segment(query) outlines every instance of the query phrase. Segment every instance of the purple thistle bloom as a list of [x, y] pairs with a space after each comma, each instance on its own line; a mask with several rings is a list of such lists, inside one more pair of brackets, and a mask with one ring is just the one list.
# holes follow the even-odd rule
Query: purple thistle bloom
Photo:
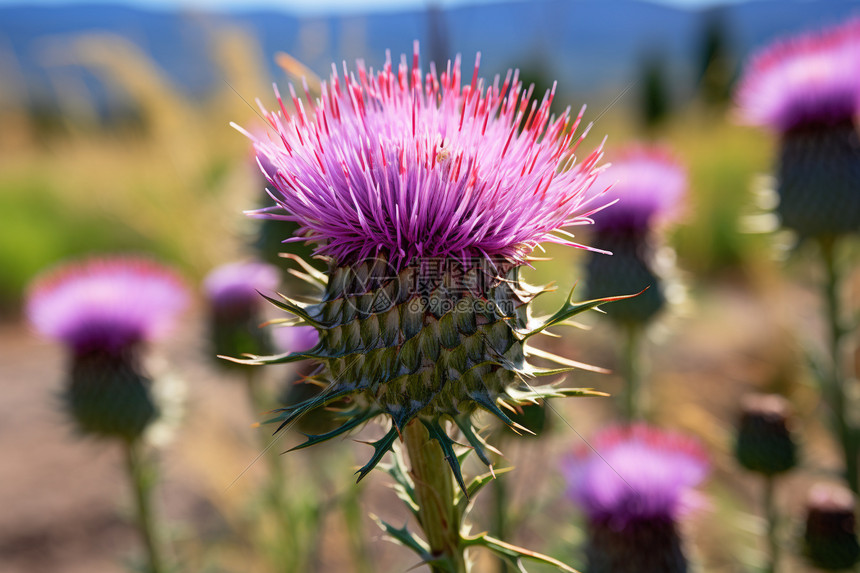
[[301, 226], [297, 236], [318, 243], [318, 253], [330, 256], [341, 266], [381, 254], [400, 269], [417, 257], [456, 258], [465, 261], [476, 257], [504, 258], [519, 264], [542, 241], [578, 246], [562, 228], [590, 222], [594, 201], [586, 199], [586, 191], [596, 176], [602, 149], [593, 150], [581, 163], [574, 162], [574, 135], [583, 113], [572, 119], [568, 110], [557, 119], [549, 115], [554, 89], [539, 103], [530, 100], [532, 90], [524, 90], [517, 73], [509, 71], [503, 83], [497, 76], [491, 86], [478, 78], [479, 54], [470, 85], [462, 83], [459, 57], [439, 76], [431, 63], [429, 75], [422, 74], [416, 42], [411, 71], [404, 56], [395, 70], [389, 55], [382, 71], [376, 73], [357, 62], [357, 77], [345, 69], [343, 81], [334, 66], [330, 84], [323, 84], [321, 98], [314, 103], [308, 96], [307, 108], [290, 89], [297, 114], [288, 114], [278, 93], [280, 113], [265, 112], [271, 128], [268, 139], [247, 134], [254, 142], [261, 168], [272, 186], [273, 207], [255, 212], [258, 216], [295, 221]]
[[[222, 265], [209, 273], [204, 281], [204, 286], [209, 302], [209, 331], [215, 356], [233, 356], [249, 353], [269, 352], [272, 348], [269, 329], [261, 328], [264, 321], [263, 309], [264, 295], [271, 297], [275, 296], [280, 280], [278, 269], [272, 265], [256, 262], [235, 262]], [[233, 367], [233, 363], [218, 359], [217, 364], [222, 367]]]
[[263, 300], [261, 293], [271, 296], [277, 290], [280, 280], [278, 269], [271, 265], [257, 262], [235, 262], [222, 265], [210, 272], [204, 280], [204, 288], [213, 307], [217, 310], [225, 310], [239, 307], [244, 308], [257, 308]]
[[188, 301], [188, 293], [182, 282], [173, 271], [151, 260], [137, 257], [93, 258], [63, 265], [37, 278], [30, 288], [26, 310], [31, 322], [41, 334], [63, 342], [70, 350], [66, 404], [80, 431], [92, 435], [135, 441], [158, 415], [159, 408], [150, 390], [151, 382], [141, 365], [141, 344], [164, 335]]
[[855, 119], [860, 107], [860, 20], [853, 20], [848, 24], [777, 42], [753, 56], [741, 82], [736, 98], [741, 118], [751, 124], [769, 126], [780, 134], [780, 142], [777, 175], [780, 202], [776, 210], [784, 226], [796, 231], [801, 239], [831, 237], [856, 232], [860, 227], [860, 146]]
[[595, 221], [595, 232], [600, 233], [614, 229], [628, 229], [644, 235], [659, 221], [665, 222], [678, 217], [687, 187], [687, 174], [683, 167], [668, 150], [662, 147], [633, 146], [622, 151], [612, 163], [611, 168], [604, 172], [593, 186], [593, 190], [609, 189], [604, 197], [607, 201], [618, 200], [615, 205], [601, 213]]
[[187, 304], [188, 294], [181, 280], [173, 271], [151, 260], [129, 257], [99, 258], [66, 264], [43, 275], [32, 284], [27, 299], [26, 312], [31, 322], [42, 335], [64, 342], [76, 355], [93, 351], [119, 352], [137, 343], [151, 340], [164, 335]]
[[741, 80], [736, 99], [741, 118], [749, 124], [767, 126], [784, 133], [808, 124], [831, 124], [852, 118], [860, 108], [860, 41], [860, 19], [847, 24], [815, 33], [810, 33], [776, 42], [753, 55]]
[[591, 243], [596, 247], [614, 253], [610, 258], [593, 253], [588, 257], [586, 290], [591, 298], [648, 290], [636, 297], [613, 304], [608, 311], [611, 319], [622, 323], [643, 324], [652, 319], [665, 305], [665, 290], [656, 263], [655, 230], [659, 224], [676, 219], [683, 210], [683, 201], [687, 188], [687, 172], [666, 148], [655, 146], [647, 147], [636, 145], [622, 151], [609, 169], [602, 174], [592, 188], [594, 192], [609, 188], [605, 198], [617, 201], [595, 218], [594, 233]]
[[704, 480], [710, 468], [704, 449], [691, 438], [642, 424], [636, 424], [628, 427], [613, 427], [605, 429], [591, 442], [595, 450], [585, 449], [566, 461], [563, 470], [567, 480], [569, 497], [579, 504], [591, 521], [609, 520], [621, 527], [631, 521], [643, 519], [661, 519], [675, 521], [689, 505], [691, 489]]
[[589, 573], [639, 573], [645, 571], [659, 571], [663, 573], [686, 573], [688, 568], [676, 522], [685, 509], [690, 507], [692, 489], [707, 476], [709, 466], [703, 448], [690, 438], [641, 424], [631, 426], [607, 428], [592, 443], [593, 449], [583, 450], [573, 459], [569, 459], [563, 469], [569, 485], [568, 495], [581, 506], [587, 517], [588, 541], [586, 551]]

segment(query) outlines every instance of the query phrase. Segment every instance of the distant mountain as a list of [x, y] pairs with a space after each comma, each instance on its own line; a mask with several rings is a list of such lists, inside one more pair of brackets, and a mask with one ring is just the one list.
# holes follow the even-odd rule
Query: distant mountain
[[[369, 65], [379, 66], [388, 47], [396, 55], [411, 51], [412, 39], [420, 39], [424, 50], [440, 57], [455, 50], [462, 53], [468, 69], [476, 51], [482, 51], [482, 75], [500, 73], [512, 65], [529, 66], [558, 79], [567, 93], [590, 94], [616, 90], [636, 77], [636, 67], [649, 54], [659, 54], [668, 64], [670, 80], [682, 94], [692, 82], [705, 12], [636, 0], [545, 0], [459, 6], [442, 11], [412, 11], [341, 16], [303, 17], [275, 11], [242, 11], [212, 14], [154, 11], [111, 4], [0, 8], [0, 74], [7, 77], [2, 68], [11, 49], [18, 72], [26, 78], [29, 97], [38, 98], [51, 93], [42, 55], [51, 38], [95, 31], [105, 31], [125, 36], [143, 48], [179, 87], [191, 95], [203, 94], [220, 79], [207, 53], [208, 30], [220, 21], [238, 24], [253, 32], [266, 56], [282, 50], [292, 54], [321, 75], [328, 76], [330, 62], [364, 56]], [[752, 48], [785, 33], [840, 21], [860, 11], [857, 1], [821, 1], [761, 0], [729, 5], [719, 9], [735, 54], [739, 59]], [[272, 77], [282, 77], [271, 63]], [[83, 72], [91, 84], [95, 79]]]

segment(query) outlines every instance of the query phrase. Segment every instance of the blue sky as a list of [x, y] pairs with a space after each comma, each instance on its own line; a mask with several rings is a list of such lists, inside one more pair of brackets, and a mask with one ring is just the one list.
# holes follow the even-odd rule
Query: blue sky
[[[300, 13], [328, 13], [382, 11], [426, 6], [431, 3], [443, 6], [466, 4], [487, 3], [495, 0], [87, 0], [87, 3], [102, 2], [117, 4], [129, 4], [160, 9], [173, 8], [245, 9], [257, 7], [280, 8], [286, 11]], [[722, 3], [736, 3], [744, 0], [648, 0], [678, 6], [698, 7]], [[45, 5], [82, 3], [79, 0], [29, 0], [26, 4], [31, 5], [36, 4]], [[0, 5], [23, 4], [24, 0], [0, 0]], [[607, 1], [605, 0], [570, 0], [574, 1]]]

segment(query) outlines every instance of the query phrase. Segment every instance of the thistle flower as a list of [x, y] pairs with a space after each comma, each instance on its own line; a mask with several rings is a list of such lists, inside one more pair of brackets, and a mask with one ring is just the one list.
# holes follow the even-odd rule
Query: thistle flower
[[807, 512], [804, 538], [806, 555], [815, 567], [826, 570], [846, 570], [852, 568], [860, 559], [860, 546], [857, 539], [855, 505], [854, 495], [847, 488], [828, 484], [818, 484], [810, 492], [807, 504]]
[[677, 521], [695, 502], [694, 488], [707, 477], [709, 465], [704, 450], [697, 442], [685, 436], [641, 424], [606, 428], [592, 442], [593, 449], [583, 449], [566, 461], [562, 469], [568, 485], [568, 496], [581, 507], [587, 518], [588, 543], [587, 555], [590, 573], [657, 571], [669, 573], [687, 571], [687, 566], [677, 528]]
[[271, 127], [269, 138], [251, 137], [276, 205], [253, 213], [259, 217], [295, 221], [301, 228], [295, 240], [313, 241], [318, 255], [329, 257], [330, 269], [324, 275], [305, 265], [306, 273], [325, 290], [319, 303], [302, 305], [288, 299], [273, 302], [319, 332], [319, 343], [309, 350], [272, 357], [250, 357], [249, 363], [289, 362], [311, 358], [323, 364], [317, 378], [327, 386], [319, 397], [284, 409], [279, 420], [283, 428], [308, 411], [349, 396], [352, 405], [347, 421], [335, 431], [309, 438], [303, 447], [334, 437], [382, 414], [394, 423], [384, 437], [374, 443], [374, 455], [359, 472], [361, 478], [375, 466], [409, 422], [419, 419], [442, 449], [461, 487], [465, 489], [452, 440], [441, 425], [452, 418], [485, 463], [489, 464], [484, 443], [471, 425], [471, 415], [479, 407], [514, 425], [502, 408], [554, 396], [589, 393], [583, 390], [532, 386], [527, 380], [533, 376], [555, 374], [563, 370], [539, 370], [527, 363], [529, 337], [599, 303], [568, 304], [543, 323], [529, 318], [528, 304], [540, 291], [521, 283], [517, 270], [542, 241], [578, 246], [563, 228], [587, 223], [602, 204], [586, 192], [599, 172], [600, 148], [577, 163], [573, 154], [580, 140], [574, 134], [582, 115], [550, 117], [554, 88], [537, 104], [512, 71], [488, 84], [478, 78], [479, 56], [469, 85], [462, 82], [459, 58], [439, 75], [431, 63], [429, 75], [422, 74], [416, 43], [411, 70], [404, 57], [396, 69], [388, 56], [382, 71], [368, 70], [359, 60], [356, 73], [333, 74], [317, 102], [301, 102], [291, 90], [295, 114], [288, 113], [279, 94], [280, 113], [263, 111]]
[[780, 152], [777, 174], [780, 203], [777, 209], [784, 226], [795, 230], [803, 237], [831, 236], [857, 231], [860, 226], [860, 141], [853, 121], [860, 108], [860, 75], [851, 71], [860, 69], [860, 19], [847, 24], [780, 40], [754, 54], [741, 79], [736, 97], [740, 119], [749, 124], [769, 127], [780, 135]]
[[[264, 321], [262, 314], [264, 301], [260, 293], [275, 294], [280, 279], [278, 269], [268, 264], [252, 262], [236, 262], [219, 266], [208, 274], [203, 283], [209, 303], [210, 332], [215, 355], [238, 355], [242, 353], [267, 353], [273, 351], [268, 331], [260, 327]], [[231, 364], [230, 362], [218, 360], [219, 365]]]
[[660, 225], [674, 220], [681, 212], [687, 183], [685, 171], [666, 149], [659, 147], [631, 147], [621, 153], [610, 169], [593, 185], [595, 190], [611, 187], [606, 198], [618, 202], [595, 219], [593, 244], [613, 253], [613, 257], [590, 256], [587, 263], [587, 291], [592, 296], [603, 296], [625, 292], [639, 292], [648, 287], [640, 296], [613, 304], [609, 317], [621, 323], [643, 324], [652, 318], [665, 304], [664, 289], [655, 263], [656, 253], [654, 232]]
[[82, 431], [96, 435], [117, 436], [130, 440], [136, 438], [157, 415], [157, 406], [152, 399], [149, 380], [142, 370], [140, 351], [144, 344], [162, 336], [169, 330], [176, 316], [187, 305], [187, 293], [179, 278], [171, 270], [143, 257], [93, 258], [63, 265], [37, 278], [31, 286], [27, 298], [26, 312], [31, 322], [40, 333], [64, 344], [69, 351], [71, 363], [67, 399], [72, 413]]

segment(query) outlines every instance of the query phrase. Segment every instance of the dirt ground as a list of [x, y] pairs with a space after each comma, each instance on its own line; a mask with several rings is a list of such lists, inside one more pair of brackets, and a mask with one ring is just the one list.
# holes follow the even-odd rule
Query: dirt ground
[[[757, 480], [739, 471], [730, 456], [731, 434], [739, 397], [749, 390], [764, 389], [786, 391], [798, 407], [804, 447], [804, 465], [815, 470], [799, 472], [780, 486], [778, 502], [787, 514], [798, 515], [805, 492], [821, 468], [839, 468], [825, 428], [815, 419], [819, 407], [815, 391], [806, 382], [796, 351], [798, 324], [815, 324], [816, 296], [803, 286], [789, 289], [757, 279], [711, 285], [705, 294], [693, 293], [696, 303], [662, 321], [652, 334], [647, 349], [655, 419], [662, 425], [691, 431], [707, 443], [713, 453], [714, 474], [706, 490], [710, 505], [689, 520], [691, 551], [708, 572], [745, 571], [741, 564], [760, 561], [762, 548], [756, 540], [762, 524], [755, 516]], [[64, 360], [60, 347], [40, 339], [22, 323], [0, 324], [0, 380], [3, 386], [0, 415], [0, 570], [6, 573], [104, 573], [124, 571], [124, 563], [139, 553], [139, 540], [129, 524], [129, 504], [119, 451], [111, 445], [77, 437], [59, 407]], [[176, 339], [183, 342], [156, 348], [157, 363], [167, 365], [187, 386], [185, 421], [166, 451], [157, 508], [164, 518], [177, 524], [176, 537], [187, 540], [229, 538], [235, 506], [261, 479], [260, 463], [227, 488], [254, 458], [258, 432], [241, 386], [206, 362], [198, 313], [191, 313]], [[565, 400], [548, 439], [509, 447], [508, 458], [517, 468], [510, 476], [511, 503], [523, 514], [526, 522], [513, 539], [550, 552], [576, 540], [576, 511], [567, 503], [556, 503], [563, 486], [553, 467], [559, 456], [613, 415], [613, 399]], [[554, 351], [578, 360], [613, 366], [612, 330], [601, 326], [590, 332], [573, 331], [554, 341]], [[342, 522], [332, 517], [322, 529], [317, 571], [352, 571]], [[373, 523], [364, 519], [378, 571], [404, 571], [416, 563], [412, 555], [398, 547], [381, 541]], [[400, 520], [403, 515], [382, 474], [371, 476], [363, 501], [365, 511]], [[575, 384], [615, 392], [621, 387], [616, 376], [586, 374], [572, 380]], [[353, 464], [367, 455], [366, 446], [348, 441], [332, 447]], [[222, 567], [206, 571], [254, 571], [253, 566], [243, 566], [241, 550], [231, 552]], [[314, 458], [298, 457], [284, 462], [304, 473]], [[351, 486], [349, 476], [333, 479], [332, 491]], [[799, 564], [787, 561], [785, 571], [804, 571]], [[478, 573], [490, 569], [487, 561], [479, 561]], [[798, 526], [795, 519], [787, 524], [787, 530]]]

